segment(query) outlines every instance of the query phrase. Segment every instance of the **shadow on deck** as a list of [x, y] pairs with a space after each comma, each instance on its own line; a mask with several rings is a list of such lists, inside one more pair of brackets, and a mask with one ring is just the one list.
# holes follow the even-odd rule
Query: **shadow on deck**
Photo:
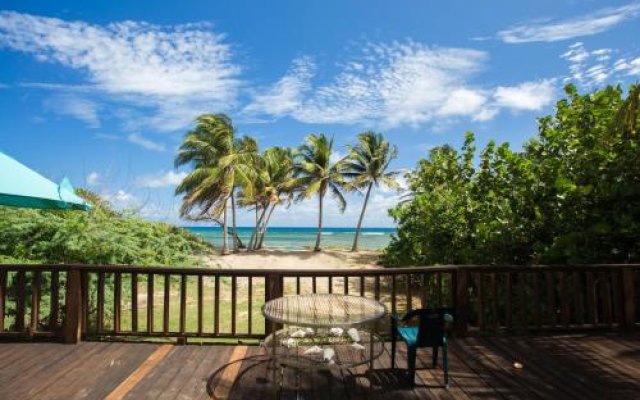
[[[376, 360], [373, 372], [362, 366], [348, 371], [302, 372], [287, 367], [281, 373], [282, 386], [277, 388], [273, 383], [273, 373], [261, 348], [257, 346], [180, 346], [153, 344], [113, 342], [82, 342], [76, 346], [51, 343], [0, 343], [0, 399], [227, 399], [248, 399], [255, 400], [271, 398], [328, 399], [483, 399], [506, 398], [529, 399], [563, 398], [600, 399], [604, 398], [627, 399], [637, 398], [640, 391], [640, 333], [628, 334], [583, 334], [515, 337], [467, 338], [451, 341], [450, 366], [451, 389], [444, 389], [442, 370], [427, 368], [430, 357], [430, 350], [419, 350], [417, 386], [408, 389], [403, 382], [402, 369], [390, 370], [389, 344], [382, 356]], [[400, 345], [399, 367], [405, 367], [404, 346]], [[524, 369], [514, 369], [514, 360], [524, 364]]]

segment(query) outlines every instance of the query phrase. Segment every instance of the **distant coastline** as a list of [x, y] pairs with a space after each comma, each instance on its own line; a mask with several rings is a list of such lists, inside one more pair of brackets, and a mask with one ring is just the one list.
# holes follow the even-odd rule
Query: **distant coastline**
[[[268, 227], [266, 240], [266, 248], [281, 250], [300, 250], [307, 249], [313, 246], [317, 227]], [[395, 228], [378, 228], [363, 228], [360, 240], [360, 248], [368, 250], [383, 250], [388, 244], [393, 233], [397, 232]], [[323, 245], [328, 248], [341, 249], [350, 248], [356, 230], [351, 227], [325, 227], [323, 231]], [[201, 236], [215, 245], [220, 246], [222, 238], [222, 227], [192, 226], [181, 226], [183, 228]], [[248, 242], [253, 231], [253, 227], [238, 227], [238, 235], [243, 242]]]

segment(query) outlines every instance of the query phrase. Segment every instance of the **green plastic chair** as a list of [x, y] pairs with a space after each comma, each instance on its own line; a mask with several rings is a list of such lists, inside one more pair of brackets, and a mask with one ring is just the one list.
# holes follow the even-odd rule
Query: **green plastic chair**
[[[407, 377], [410, 385], [415, 385], [416, 359], [417, 349], [423, 347], [432, 347], [432, 362], [433, 368], [437, 368], [439, 348], [442, 348], [442, 365], [444, 372], [445, 387], [449, 387], [447, 352], [447, 327], [453, 320], [452, 313], [452, 309], [446, 308], [436, 308], [434, 309], [419, 309], [411, 311], [401, 318], [394, 315], [391, 316], [392, 324], [391, 334], [392, 342], [392, 348], [391, 352], [392, 362], [392, 368], [395, 368], [395, 360], [396, 344], [398, 337], [407, 344]], [[407, 326], [403, 325], [416, 318], [420, 319], [417, 326]]]

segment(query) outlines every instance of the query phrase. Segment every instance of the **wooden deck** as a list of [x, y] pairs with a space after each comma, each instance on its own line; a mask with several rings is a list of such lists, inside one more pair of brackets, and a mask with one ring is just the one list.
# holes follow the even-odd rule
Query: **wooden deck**
[[[390, 370], [389, 348], [377, 361], [373, 373], [362, 367], [352, 371], [325, 373], [301, 373], [287, 368], [283, 374], [284, 386], [276, 392], [272, 383], [272, 373], [261, 348], [257, 346], [172, 345], [114, 342], [82, 342], [76, 345], [66, 345], [54, 343], [0, 343], [0, 399], [199, 399], [220, 398], [256, 400], [266, 398], [332, 399], [473, 399], [594, 398], [637, 399], [640, 395], [640, 333], [627, 334], [579, 334], [548, 336], [469, 338], [452, 341], [450, 355], [451, 389], [442, 388], [442, 371], [426, 368], [431, 351], [421, 350], [419, 354], [417, 386], [413, 389], [405, 388], [401, 382], [401, 370]], [[404, 346], [400, 346], [399, 366], [405, 367]], [[522, 370], [513, 369], [514, 359], [525, 365]]]

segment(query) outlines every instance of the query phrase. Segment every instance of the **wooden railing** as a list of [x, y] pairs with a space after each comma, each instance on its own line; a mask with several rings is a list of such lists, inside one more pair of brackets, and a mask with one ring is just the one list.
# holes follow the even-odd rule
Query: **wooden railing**
[[[521, 266], [447, 266], [387, 269], [343, 270], [220, 270], [199, 268], [69, 265], [0, 265], [0, 337], [54, 337], [73, 343], [83, 338], [115, 336], [137, 337], [216, 338], [263, 338], [271, 329], [262, 316], [261, 309], [264, 302], [280, 296], [303, 293], [340, 293], [364, 296], [381, 301], [391, 313], [400, 314], [415, 308], [448, 307], [454, 309], [457, 334], [506, 331], [515, 333], [539, 330], [612, 329], [631, 328], [640, 323], [640, 265]], [[387, 329], [386, 322], [382, 322], [380, 329]]]

